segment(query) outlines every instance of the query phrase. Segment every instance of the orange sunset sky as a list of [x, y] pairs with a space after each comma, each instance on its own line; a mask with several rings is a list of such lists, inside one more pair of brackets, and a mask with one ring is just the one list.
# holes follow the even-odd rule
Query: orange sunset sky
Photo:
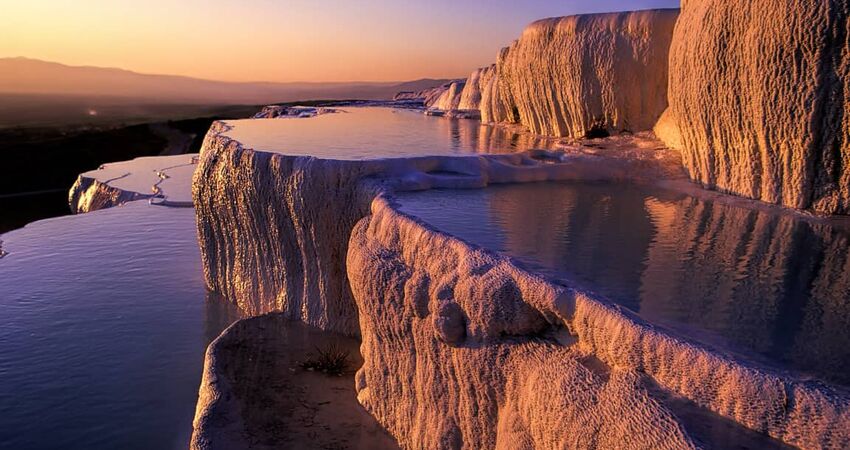
[[470, 1], [448, 1], [368, 0], [364, 1], [234, 0], [183, 1], [169, 0], [38, 0], [22, 1], [0, 0], [0, 58], [21, 56], [75, 65], [118, 67], [145, 73], [173, 74], [229, 81], [392, 81], [431, 77], [465, 77], [472, 69], [494, 62], [497, 50], [516, 38], [526, 24], [538, 18], [579, 13], [678, 6], [678, 0]]

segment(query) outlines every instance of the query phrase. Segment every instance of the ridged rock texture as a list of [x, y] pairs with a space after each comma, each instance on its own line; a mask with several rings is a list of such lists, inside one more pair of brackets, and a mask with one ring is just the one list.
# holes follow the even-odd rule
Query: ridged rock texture
[[848, 112], [850, 85], [850, 34], [847, 29], [850, 4], [847, 0], [683, 0], [682, 12], [675, 31], [670, 53], [669, 116], [664, 133], [659, 133], [666, 141], [681, 148], [684, 162], [692, 178], [712, 188], [789, 207], [827, 213], [850, 214], [850, 116]]
[[[498, 75], [498, 66], [494, 64], [480, 70], [478, 85], [480, 91], [478, 108], [481, 116], [481, 121], [485, 123], [508, 122], [514, 122], [517, 120], [510, 115], [505, 102], [502, 100]], [[468, 97], [474, 97], [470, 93]], [[513, 109], [509, 110], [512, 114]]]
[[[368, 214], [369, 203], [375, 194], [373, 188], [361, 186], [360, 182], [368, 177], [385, 179], [388, 186], [402, 189], [457, 188], [480, 188], [492, 183], [625, 177], [636, 168], [619, 160], [598, 168], [598, 159], [574, 157], [566, 164], [553, 164], [549, 153], [466, 156], [462, 158], [444, 156], [356, 161], [322, 159], [255, 151], [226, 136], [228, 125], [216, 121], [205, 139], [192, 186], [205, 277], [208, 288], [235, 302], [249, 315], [279, 312], [317, 327], [350, 335], [358, 335], [357, 313], [345, 275], [345, 255], [351, 231], [359, 219]], [[483, 129], [478, 146], [486, 152], [489, 129]]]
[[213, 290], [236, 302], [248, 314], [255, 315], [275, 311], [283, 312], [291, 318], [329, 330], [356, 335], [357, 316], [345, 278], [344, 267], [345, 242], [354, 224], [367, 211], [360, 200], [356, 180], [368, 174], [369, 167], [357, 167], [340, 162], [294, 157], [262, 152], [243, 151], [240, 144], [218, 134], [227, 126], [217, 122], [210, 131], [203, 146], [201, 159], [193, 181], [193, 192], [203, 264], [207, 285]]
[[427, 106], [431, 108], [443, 111], [451, 111], [460, 109], [459, 107], [461, 99], [461, 95], [465, 87], [466, 81], [457, 81], [450, 84], [447, 90], [444, 91], [433, 104]]
[[73, 213], [84, 213], [125, 204], [132, 201], [148, 199], [154, 204], [164, 206], [193, 207], [189, 194], [192, 176], [196, 162], [196, 154], [183, 154], [166, 156], [142, 157], [131, 160], [106, 164], [97, 169], [80, 174], [69, 192], [69, 206]]
[[[353, 231], [348, 254], [348, 275], [360, 315], [364, 364], [356, 379], [359, 400], [407, 448], [520, 448], [591, 447], [581, 436], [606, 436], [596, 443], [600, 448], [621, 448], [626, 438], [631, 448], [689, 447], [689, 438], [663, 403], [643, 390], [647, 379], [701, 406], [747, 427], [802, 448], [843, 448], [850, 443], [850, 398], [817, 384], [787, 378], [753, 368], [670, 335], [586, 293], [572, 291], [529, 274], [506, 259], [471, 247], [395, 211], [390, 203], [380, 197], [373, 202], [372, 215], [363, 219]], [[553, 324], [566, 325], [578, 341], [574, 346], [551, 345], [538, 338]], [[630, 439], [602, 425], [614, 421], [635, 433]], [[588, 357], [607, 367], [608, 380], [599, 379], [599, 366], [585, 366]], [[591, 406], [578, 391], [588, 390], [601, 403]], [[617, 411], [631, 411], [628, 417], [613, 418]], [[536, 383], [563, 387], [548, 391]], [[397, 402], [398, 398], [417, 398], [417, 402]], [[578, 420], [577, 411], [585, 411], [584, 419]]]
[[458, 100], [458, 104], [457, 108], [461, 110], [480, 110], [481, 94], [481, 85], [480, 85], [482, 77], [487, 70], [487, 68], [482, 68], [475, 71], [468, 77]]
[[364, 364], [355, 378], [359, 401], [392, 433], [403, 448], [453, 449], [618, 448], [688, 449], [696, 447], [673, 414], [644, 389], [642, 375], [628, 367], [605, 374], [590, 370], [577, 350], [538, 338], [557, 317], [554, 304], [570, 310], [559, 289], [518, 270], [498, 258], [433, 231], [393, 211], [380, 199], [373, 206], [374, 215], [362, 220], [353, 231], [348, 257], [348, 273], [359, 310]]
[[457, 82], [463, 82], [463, 80], [455, 80], [439, 86], [416, 92], [408, 91], [398, 92], [393, 98], [394, 101], [422, 101], [425, 107], [432, 107], [451, 86], [453, 84]]
[[85, 213], [93, 211], [121, 205], [132, 201], [149, 198], [151, 196], [135, 192], [122, 190], [113, 187], [96, 179], [80, 175], [75, 182], [69, 191], [69, 206], [73, 214]]
[[[525, 272], [506, 259], [474, 248], [396, 212], [380, 193], [438, 187], [483, 187], [491, 183], [547, 180], [646, 179], [659, 158], [638, 159], [635, 165], [603, 156], [561, 155], [539, 151], [521, 154], [340, 161], [253, 151], [226, 136], [226, 123], [216, 123], [206, 138], [192, 185], [204, 271], [209, 288], [238, 303], [248, 316], [280, 311], [287, 318], [361, 338], [365, 363], [356, 380], [359, 400], [406, 448], [518, 448], [597, 445], [614, 449], [629, 441], [634, 448], [686, 448], [694, 445], [687, 431], [648, 386], [655, 384], [737, 423], [795, 445], [820, 448], [850, 446], [850, 399], [820, 386], [753, 368], [659, 330], [591, 295], [573, 291]], [[204, 417], [209, 408], [227, 408], [227, 395], [210, 382], [197, 417]], [[228, 424], [202, 420], [194, 432], [201, 441]], [[575, 344], [559, 344], [550, 335], [568, 327]], [[611, 418], [624, 409], [631, 413], [621, 429]], [[208, 370], [218, 374], [215, 358], [207, 362]], [[595, 370], [591, 361], [601, 362], [607, 369]]]
[[530, 25], [518, 40], [500, 53], [496, 66], [497, 92], [495, 97], [488, 82], [478, 81], [482, 88], [481, 116], [483, 120], [518, 122], [538, 134], [569, 137], [582, 137], [592, 131], [641, 131], [651, 129], [667, 106], [667, 65], [669, 50], [678, 11], [674, 9], [573, 16], [541, 20]]

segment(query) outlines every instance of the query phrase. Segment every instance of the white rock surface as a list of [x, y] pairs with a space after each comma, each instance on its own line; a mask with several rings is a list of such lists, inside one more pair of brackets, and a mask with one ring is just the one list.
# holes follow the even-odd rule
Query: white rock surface
[[671, 45], [668, 132], [658, 134], [680, 150], [692, 178], [711, 188], [790, 207], [828, 213], [850, 214], [850, 118], [847, 93], [850, 88], [850, 39], [848, 31], [850, 4], [844, 0], [690, 0], [684, 3]]
[[456, 81], [451, 83], [448, 87], [436, 100], [433, 104], [429, 105], [429, 109], [434, 109], [442, 111], [450, 111], [459, 109], [459, 105], [461, 100], [461, 95], [465, 87], [466, 81]]
[[481, 101], [481, 83], [482, 75], [486, 72], [487, 68], [483, 68], [473, 71], [467, 79], [464, 85], [459, 98], [457, 108], [461, 110], [479, 110]]
[[411, 157], [356, 160], [322, 159], [309, 156], [302, 148], [295, 155], [251, 150], [230, 137], [228, 123], [216, 122], [206, 137], [193, 183], [193, 194], [206, 281], [211, 289], [238, 303], [247, 313], [256, 314], [279, 311], [320, 328], [354, 335], [358, 333], [357, 314], [346, 279], [344, 260], [350, 232], [356, 222], [368, 213], [369, 203], [375, 194], [375, 188], [364, 188], [358, 184], [366, 178], [383, 178], [382, 187], [411, 190], [437, 187], [456, 188], [483, 187], [490, 183], [562, 179], [596, 179], [600, 177], [622, 177], [631, 171], [640, 170], [626, 162], [615, 162], [597, 168], [597, 157], [569, 157], [569, 164], [552, 164], [551, 155], [537, 152], [527, 154]]
[[[507, 101], [502, 99], [502, 92], [500, 89], [498, 73], [498, 66], [494, 64], [490, 66], [482, 69], [479, 78], [479, 84], [480, 94], [479, 109], [482, 122], [487, 123], [510, 122], [517, 122], [509, 115], [512, 111], [506, 110]], [[507, 48], [502, 50], [500, 55], [506, 53]]]
[[440, 234], [394, 212], [385, 201], [377, 200], [373, 205], [373, 215], [359, 223], [352, 235], [348, 256], [348, 274], [359, 310], [364, 364], [355, 378], [359, 401], [407, 448], [462, 449], [487, 448], [510, 449], [558, 448], [695, 448], [676, 418], [641, 387], [641, 375], [628, 368], [605, 374], [589, 369], [577, 348], [568, 348], [537, 336], [558, 319], [556, 310], [541, 311], [539, 306], [559, 304], [562, 291], [512, 267], [507, 261]]
[[392, 99], [396, 101], [422, 101], [426, 108], [431, 108], [454, 83], [463, 82], [463, 80], [454, 80], [435, 87], [416, 92], [406, 91], [397, 93]]
[[141, 157], [133, 160], [106, 164], [97, 169], [81, 174], [69, 192], [69, 205], [74, 213], [82, 213], [115, 206], [139, 199], [151, 199], [151, 203], [169, 206], [192, 207], [191, 178], [197, 163], [197, 153], [169, 156]]
[[483, 70], [477, 70], [465, 81], [458, 81], [450, 84], [449, 88], [425, 111], [426, 115], [443, 116], [458, 119], [480, 119], [480, 76]]
[[641, 131], [651, 129], [667, 105], [667, 67], [668, 53], [678, 10], [650, 10], [646, 11], [571, 16], [541, 20], [531, 24], [513, 44], [500, 52], [495, 71], [495, 87], [487, 74], [476, 72], [471, 78], [479, 78], [482, 120], [489, 122], [503, 121], [520, 123], [538, 134], [581, 138], [591, 130], [620, 131]]
[[[634, 448], [678, 448], [694, 446], [691, 438], [663, 401], [646, 391], [647, 381], [744, 426], [796, 445], [813, 448], [850, 445], [850, 399], [828, 388], [754, 368], [659, 330], [591, 295], [556, 285], [517, 268], [511, 261], [474, 248], [397, 213], [379, 193], [438, 187], [483, 187], [490, 183], [547, 180], [679, 180], [656, 142], [640, 136], [610, 138], [610, 148], [502, 155], [442, 156], [342, 161], [255, 151], [228, 137], [224, 123], [216, 124], [206, 138], [193, 188], [205, 276], [209, 287], [231, 299], [252, 315], [275, 312], [325, 329], [361, 337], [365, 365], [356, 379], [360, 402], [407, 448], [529, 448], [567, 445], [617, 448], [630, 441]], [[575, 345], [556, 344], [546, 337], [565, 327], [573, 332]], [[195, 434], [215, 433], [217, 425], [205, 421]], [[600, 361], [602, 372], [587, 361]], [[212, 382], [208, 396], [217, 395]]]
[[[348, 275], [359, 310], [364, 365], [357, 377], [358, 398], [407, 448], [503, 447], [508, 448], [593, 447], [583, 436], [604, 436], [595, 444], [602, 448], [650, 448], [684, 448], [691, 445], [686, 432], [661, 403], [641, 389], [643, 375], [673, 392], [749, 428], [803, 448], [842, 448], [850, 444], [850, 397], [814, 383], [797, 380], [752, 367], [659, 330], [593, 296], [547, 282], [514, 266], [510, 260], [476, 249], [396, 212], [388, 201], [378, 198], [373, 203], [371, 216], [362, 220], [353, 231], [348, 257]], [[533, 339], [550, 325], [567, 325], [579, 342], [568, 348]], [[610, 376], [604, 383], [584, 361], [590, 357], [604, 363]], [[452, 438], [448, 444], [438, 440], [447, 432]], [[584, 404], [586, 396], [596, 398], [598, 403]], [[617, 433], [631, 429], [632, 438]], [[418, 401], [398, 402], [399, 398], [414, 398]]]
[[323, 114], [333, 113], [337, 111], [333, 108], [300, 106], [292, 106], [271, 105], [264, 106], [260, 112], [256, 113], [253, 117], [255, 119], [293, 118], [308, 118]]

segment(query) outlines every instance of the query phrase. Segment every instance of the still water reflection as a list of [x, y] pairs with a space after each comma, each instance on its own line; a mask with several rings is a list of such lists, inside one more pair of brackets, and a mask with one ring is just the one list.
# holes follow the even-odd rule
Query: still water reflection
[[307, 119], [230, 120], [226, 122], [233, 128], [225, 134], [250, 148], [293, 155], [306, 155], [318, 157], [350, 160], [431, 155], [449, 155], [483, 153], [508, 153], [535, 148], [550, 148], [556, 141], [538, 138], [528, 134], [518, 134], [501, 127], [483, 125], [477, 120], [451, 119], [425, 116], [421, 111], [379, 107], [344, 107], [337, 113], [321, 115]]
[[0, 447], [17, 449], [56, 448], [140, 448], [187, 448], [206, 345], [237, 316], [221, 300], [207, 297], [202, 277], [193, 210], [151, 206], [142, 201], [120, 207], [96, 212], [41, 221], [2, 236], [4, 249], [10, 253], [0, 260], [0, 408]]
[[553, 277], [572, 281], [629, 308], [650, 321], [667, 326], [693, 338], [780, 368], [788, 368], [839, 384], [850, 385], [850, 237], [847, 232], [824, 224], [811, 224], [792, 217], [700, 200], [686, 195], [624, 184], [584, 184], [538, 183], [465, 191], [432, 191], [399, 195], [402, 209], [443, 230], [475, 244], [512, 255], [526, 265]]

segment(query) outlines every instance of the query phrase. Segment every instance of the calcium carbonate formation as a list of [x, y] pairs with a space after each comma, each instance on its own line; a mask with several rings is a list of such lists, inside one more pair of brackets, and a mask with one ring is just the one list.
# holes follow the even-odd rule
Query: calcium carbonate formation
[[685, 5], [675, 31], [670, 56], [669, 122], [674, 128], [671, 144], [682, 150], [683, 160], [692, 178], [708, 187], [789, 207], [833, 214], [850, 214], [850, 100], [850, 38], [848, 17], [850, 5], [846, 0], [809, 1], [805, 0], [690, 0]]
[[[355, 378], [358, 401], [407, 448], [692, 448], [700, 446], [658, 389], [729, 420], [733, 424], [802, 448], [850, 448], [850, 398], [844, 391], [751, 364], [689, 341], [650, 324], [595, 295], [539, 277], [506, 258], [457, 240], [397, 211], [392, 201], [392, 191], [438, 187], [484, 187], [490, 183], [569, 179], [632, 179], [630, 166], [604, 158], [552, 158], [544, 153], [431, 157], [347, 161], [261, 152], [227, 137], [227, 125], [219, 122], [208, 133], [192, 186], [206, 283], [254, 315], [277, 312], [312, 325], [361, 337], [364, 364]], [[850, 181], [846, 105], [848, 46], [847, 1], [688, 0], [682, 9], [553, 18], [532, 24], [515, 43], [500, 52], [495, 65], [475, 71], [466, 82], [453, 82], [430, 93], [427, 107], [449, 110], [479, 110], [483, 121], [521, 124], [535, 133], [570, 137], [652, 129], [681, 155], [692, 178], [714, 188], [781, 205], [834, 213], [847, 212]], [[232, 387], [221, 374], [224, 362], [213, 346], [208, 351], [192, 445], [205, 449], [241, 445], [238, 424], [246, 418], [231, 409]]]
[[511, 46], [501, 51], [496, 65], [474, 71], [462, 91], [447, 91], [435, 107], [439, 109], [479, 109], [483, 121], [520, 123], [536, 134], [559, 136], [582, 137], [593, 132], [641, 131], [650, 129], [667, 106], [667, 58], [678, 10], [656, 10], [635, 12], [563, 17], [542, 20], [531, 24]]
[[530, 25], [518, 40], [500, 52], [495, 65], [472, 72], [463, 90], [444, 93], [435, 109], [479, 110], [482, 122], [518, 123], [536, 134], [571, 137], [653, 129], [669, 147], [680, 150], [691, 178], [706, 187], [783, 206], [829, 214], [850, 214], [850, 117], [846, 93], [850, 88], [850, 43], [847, 30], [850, 5], [844, 0], [806, 1], [690, 0], [679, 9], [564, 17], [543, 20]]
[[[356, 161], [325, 159], [256, 151], [227, 137], [228, 125], [218, 122], [206, 138], [193, 188], [204, 269], [208, 287], [237, 302], [250, 316], [274, 312], [318, 327], [360, 337], [365, 362], [356, 378], [359, 401], [407, 448], [542, 448], [566, 446], [616, 448], [627, 438], [634, 448], [687, 448], [697, 446], [687, 427], [649, 386], [655, 385], [745, 427], [797, 446], [824, 448], [850, 444], [850, 398], [831, 389], [751, 366], [657, 329], [596, 296], [549, 281], [520, 268], [509, 259], [478, 249], [397, 212], [390, 197], [393, 191], [442, 187], [482, 188], [492, 183], [550, 180], [647, 179], [667, 171], [644, 172], [657, 158], [617, 160], [599, 156], [555, 158], [546, 152], [500, 155], [418, 157]], [[240, 439], [232, 421], [230, 384], [222, 378], [220, 364], [230, 364], [209, 348], [195, 426], [195, 448], [222, 448]], [[576, 343], [564, 346], [553, 336], [567, 332]], [[587, 358], [600, 362], [588, 367]]]

